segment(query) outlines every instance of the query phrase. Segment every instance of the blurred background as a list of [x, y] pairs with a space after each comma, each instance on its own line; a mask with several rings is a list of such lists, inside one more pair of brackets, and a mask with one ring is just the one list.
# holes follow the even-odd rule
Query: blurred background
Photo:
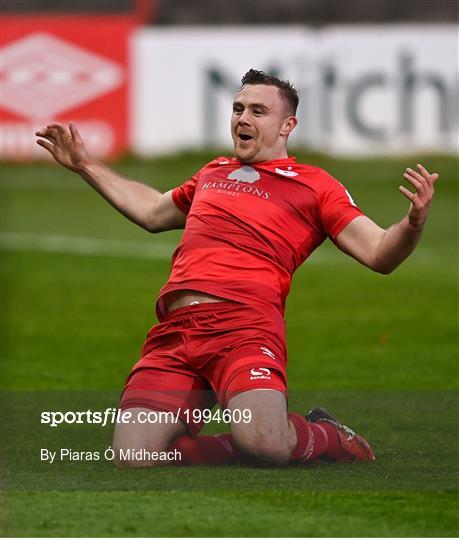
[[[450, 422], [457, 414], [458, 350], [458, 254], [458, 2], [451, 0], [0, 0], [1, 247], [0, 397], [10, 431], [1, 438], [8, 487], [8, 518], [0, 527], [9, 536], [396, 536], [457, 536], [457, 513], [451, 499], [457, 486], [457, 432]], [[93, 155], [112, 161], [116, 171], [165, 191], [182, 183], [216, 155], [232, 151], [229, 124], [233, 95], [244, 72], [253, 67], [290, 79], [300, 92], [299, 124], [289, 148], [299, 161], [320, 166], [344, 183], [360, 207], [384, 228], [404, 217], [409, 204], [398, 190], [405, 167], [421, 162], [441, 175], [422, 242], [413, 255], [391, 276], [376, 275], [340, 252], [327, 240], [296, 273], [287, 305], [289, 404], [300, 412], [324, 403], [370, 439], [379, 457], [375, 467], [346, 469], [330, 466], [283, 470], [228, 468], [209, 469], [115, 472], [110, 462], [62, 464], [54, 468], [37, 460], [38, 448], [61, 444], [37, 422], [37, 410], [74, 410], [115, 408], [126, 377], [137, 358], [147, 330], [155, 322], [154, 301], [170, 270], [170, 258], [179, 241], [181, 230], [152, 235], [122, 218], [77, 176], [49, 161], [46, 151], [35, 144], [34, 132], [46, 123], [76, 121]], [[92, 440], [111, 445], [111, 429], [95, 437], [76, 426], [74, 448], [86, 448]], [[197, 492], [196, 498], [179, 490], [183, 485]]]
[[188, 24], [210, 24], [214, 25], [241, 24], [332, 24], [350, 23], [449, 22], [458, 21], [457, 3], [453, 0], [438, 0], [435, 4], [426, 0], [406, 0], [401, 3], [394, 0], [226, 0], [66, 0], [65, 5], [59, 0], [2, 0], [0, 4], [3, 13], [29, 12], [46, 13], [69, 11], [92, 13], [130, 13], [134, 10], [142, 11], [145, 24], [173, 25]]
[[53, 120], [78, 122], [92, 151], [103, 158], [117, 156], [127, 152], [147, 156], [212, 146], [231, 147], [228, 125], [232, 97], [244, 72], [253, 67], [293, 80], [300, 94], [300, 125], [291, 141], [294, 146], [339, 155], [365, 155], [428, 152], [456, 153], [458, 133], [458, 75], [457, 40], [458, 5], [454, 0], [423, 1], [367, 0], [74, 0], [63, 3], [56, 0], [1, 0], [2, 89], [2, 155], [4, 159], [25, 159], [45, 156], [44, 151], [36, 147], [30, 135], [36, 127]]

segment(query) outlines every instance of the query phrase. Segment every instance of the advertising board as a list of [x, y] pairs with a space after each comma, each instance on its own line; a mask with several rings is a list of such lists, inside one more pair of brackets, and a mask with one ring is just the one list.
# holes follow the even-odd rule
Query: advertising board
[[129, 66], [129, 39], [135, 24], [134, 20], [126, 16], [76, 16], [72, 15], [48, 16], [6, 16], [0, 18], [1, 87], [0, 120], [2, 124], [1, 151], [3, 159], [26, 159], [44, 155], [43, 150], [35, 144], [34, 132], [39, 128], [54, 121], [67, 122], [73, 119], [77, 122], [91, 152], [100, 157], [116, 155], [127, 149], [129, 117], [128, 96], [130, 71]]
[[266, 27], [162, 29], [141, 29], [136, 34], [134, 43], [133, 86], [133, 149], [140, 154], [152, 154], [206, 146], [230, 147], [229, 121], [233, 96], [240, 84], [240, 78], [249, 68], [262, 69], [290, 79], [300, 92], [299, 124], [291, 143], [335, 154], [395, 154], [428, 151], [452, 153], [457, 151], [458, 131], [458, 62], [456, 25], [404, 25], [328, 27], [316, 30], [304, 27]]

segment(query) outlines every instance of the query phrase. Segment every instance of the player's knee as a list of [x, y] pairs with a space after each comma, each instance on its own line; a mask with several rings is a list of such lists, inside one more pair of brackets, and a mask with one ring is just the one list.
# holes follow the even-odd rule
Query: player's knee
[[160, 466], [165, 464], [163, 460], [157, 459], [157, 456], [164, 452], [165, 448], [151, 448], [147, 449], [141, 445], [137, 445], [136, 447], [114, 446], [113, 451], [114, 451], [113, 462], [116, 467], [121, 469], [136, 468]]
[[113, 463], [117, 468], [122, 469], [133, 468], [137, 466], [139, 465], [133, 460], [127, 459], [126, 458], [123, 454], [124, 449], [120, 448], [115, 448], [114, 450], [114, 454]]
[[116, 467], [124, 469], [129, 468], [133, 468], [150, 467], [164, 465], [164, 460], [158, 459], [166, 449], [167, 445], [167, 441], [160, 437], [152, 440], [138, 432], [127, 431], [118, 430], [115, 434], [113, 442], [113, 462]]
[[270, 432], [254, 431], [253, 433], [235, 436], [235, 441], [239, 448], [245, 452], [258, 459], [265, 462], [278, 465], [286, 464], [289, 460], [292, 451], [285, 437]]
[[113, 462], [116, 467], [120, 469], [135, 468], [141, 466], [140, 461], [133, 458], [133, 454], [132, 449], [119, 445], [114, 445], [113, 449], [114, 453]]
[[114, 455], [113, 462], [115, 466], [120, 469], [134, 468], [140, 466], [138, 461], [127, 458], [124, 454], [125, 449], [119, 448], [114, 448]]

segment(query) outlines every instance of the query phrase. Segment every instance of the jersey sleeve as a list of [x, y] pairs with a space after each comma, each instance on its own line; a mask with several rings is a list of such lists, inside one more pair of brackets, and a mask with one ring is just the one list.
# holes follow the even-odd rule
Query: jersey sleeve
[[208, 163], [202, 168], [192, 177], [181, 185], [172, 190], [172, 199], [176, 206], [186, 215], [189, 213], [193, 200], [197, 183], [202, 173], [211, 170], [215, 167], [219, 167], [220, 165], [228, 163], [230, 158], [221, 156]]
[[190, 210], [194, 195], [196, 186], [197, 180], [198, 175], [195, 175], [180, 186], [177, 187], [172, 190], [172, 199], [175, 204], [184, 214], [188, 214]]
[[348, 223], [358, 216], [364, 215], [361, 209], [357, 207], [350, 194], [340, 182], [327, 174], [324, 180], [324, 189], [320, 201], [320, 209], [322, 224], [325, 231], [328, 235], [335, 239]]

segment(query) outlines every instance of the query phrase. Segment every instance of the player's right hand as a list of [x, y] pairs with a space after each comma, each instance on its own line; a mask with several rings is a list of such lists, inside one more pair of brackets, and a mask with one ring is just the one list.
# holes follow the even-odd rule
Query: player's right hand
[[68, 127], [62, 125], [57, 123], [53, 123], [38, 131], [34, 134], [40, 139], [37, 139], [37, 144], [47, 149], [56, 161], [73, 171], [78, 172], [82, 171], [91, 160], [91, 158], [87, 151], [82, 138], [74, 123], [70, 123]]

